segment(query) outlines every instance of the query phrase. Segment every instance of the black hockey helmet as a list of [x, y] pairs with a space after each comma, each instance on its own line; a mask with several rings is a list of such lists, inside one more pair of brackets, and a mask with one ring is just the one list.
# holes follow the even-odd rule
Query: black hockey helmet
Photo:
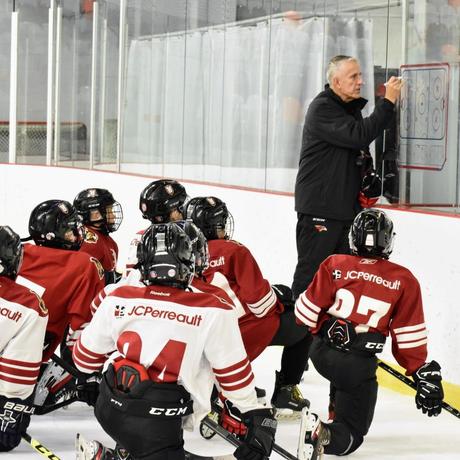
[[192, 244], [192, 249], [194, 254], [195, 260], [195, 273], [200, 276], [209, 266], [209, 257], [208, 244], [206, 239], [203, 233], [190, 219], [186, 221], [180, 221], [176, 223], [182, 227], [189, 238]]
[[170, 221], [170, 215], [172, 211], [177, 210], [183, 215], [184, 211], [183, 208], [187, 198], [187, 194], [185, 188], [178, 182], [174, 180], [164, 179], [151, 182], [141, 193], [139, 207], [144, 218], [149, 220], [153, 223], [166, 223]]
[[218, 198], [210, 196], [208, 197], [197, 197], [193, 198], [187, 203], [186, 210], [186, 218], [192, 220], [200, 229], [208, 240], [219, 239], [218, 230], [224, 230], [225, 234], [224, 239], [231, 239], [233, 235], [234, 222], [233, 217], [227, 208], [226, 204]]
[[379, 257], [388, 259], [392, 251], [395, 233], [393, 231], [393, 224], [391, 220], [383, 211], [371, 208], [369, 208], [360, 212], [355, 218], [350, 230], [349, 237], [349, 241], [351, 252], [356, 255], [363, 256]]
[[29, 232], [31, 237], [37, 245], [70, 250], [79, 250], [84, 240], [84, 231], [81, 218], [74, 207], [69, 202], [62, 200], [48, 200], [36, 206], [31, 213], [29, 221]]
[[153, 284], [168, 285], [185, 289], [190, 283], [194, 274], [194, 258], [192, 244], [189, 238], [183, 229], [177, 223], [168, 223], [152, 225], [145, 231], [137, 248], [138, 267], [140, 271], [144, 284], [148, 285]]
[[8, 226], [0, 226], [0, 276], [5, 276], [14, 279], [16, 278], [21, 266], [23, 257], [23, 246], [20, 237]]
[[74, 200], [73, 204], [79, 214], [82, 218], [85, 225], [93, 226], [99, 229], [106, 234], [117, 231], [123, 219], [123, 214], [121, 205], [115, 200], [111, 192], [105, 189], [97, 188], [88, 188], [79, 193]]

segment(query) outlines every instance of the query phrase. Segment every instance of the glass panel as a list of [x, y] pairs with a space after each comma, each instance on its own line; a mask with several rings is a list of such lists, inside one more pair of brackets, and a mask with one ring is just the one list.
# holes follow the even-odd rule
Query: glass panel
[[401, 114], [399, 127], [401, 202], [409, 205], [448, 210], [458, 206], [459, 133], [458, 128], [459, 98], [459, 76], [460, 4], [459, 0], [421, 0], [411, 4], [408, 13], [407, 40], [407, 56], [400, 72], [406, 81], [401, 101]]
[[9, 128], [10, 80], [10, 59], [11, 37], [11, 14], [13, 10], [12, 0], [0, 3], [0, 44], [3, 51], [0, 55], [0, 162], [8, 162], [9, 142]]
[[26, 0], [16, 0], [16, 9], [19, 13], [18, 62], [17, 133], [17, 163], [46, 163], [46, 145], [47, 139], [46, 132], [47, 110], [47, 82], [48, 16], [50, 2], [43, 2], [37, 3]]
[[98, 25], [99, 39], [97, 66], [97, 75], [96, 108], [95, 117], [97, 141], [95, 143], [95, 151], [94, 166], [99, 169], [113, 170], [116, 164], [117, 142], [118, 80], [120, 0], [99, 1], [99, 21]]

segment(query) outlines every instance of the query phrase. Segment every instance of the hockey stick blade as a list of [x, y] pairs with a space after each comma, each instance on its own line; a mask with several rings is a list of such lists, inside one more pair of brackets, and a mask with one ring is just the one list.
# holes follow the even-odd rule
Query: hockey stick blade
[[[220, 425], [213, 421], [206, 416], [203, 420], [204, 424], [215, 431], [219, 435], [237, 447], [241, 442], [234, 436], [226, 430]], [[298, 460], [298, 458], [287, 451], [275, 443], [274, 443], [273, 447], [273, 451], [278, 454], [282, 457], [288, 460]], [[212, 403], [212, 410], [221, 413], [222, 409], [218, 404]]]
[[24, 433], [21, 435], [23, 440], [27, 442], [33, 449], [44, 457], [50, 460], [62, 460], [51, 451], [37, 440], [33, 438], [27, 433]]
[[[404, 383], [412, 389], [417, 390], [417, 386], [415, 382], [389, 365], [382, 361], [378, 361], [378, 366], [390, 374]], [[460, 411], [449, 404], [447, 402], [443, 401], [441, 405], [443, 409], [455, 416], [455, 417], [460, 418]]]

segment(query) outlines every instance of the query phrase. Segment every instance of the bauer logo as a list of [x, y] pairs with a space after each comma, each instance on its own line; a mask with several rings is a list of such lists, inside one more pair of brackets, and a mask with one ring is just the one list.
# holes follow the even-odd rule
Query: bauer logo
[[125, 306], [116, 305], [115, 308], [114, 316], [117, 318], [120, 318], [125, 316]]

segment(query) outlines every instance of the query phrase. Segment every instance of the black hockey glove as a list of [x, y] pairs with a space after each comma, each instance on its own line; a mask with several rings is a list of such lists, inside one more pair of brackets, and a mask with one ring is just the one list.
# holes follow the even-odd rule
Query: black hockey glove
[[33, 406], [29, 405], [29, 400], [23, 400], [16, 398], [7, 398], [3, 396], [0, 396], [0, 452], [5, 452], [13, 449], [18, 446], [21, 440], [21, 435], [25, 433], [30, 421], [31, 414], [34, 412]]
[[77, 387], [76, 385], [78, 399], [83, 402], [86, 402], [90, 406], [94, 406], [98, 397], [99, 393], [99, 385], [101, 381], [101, 375], [98, 373], [94, 373], [90, 374], [82, 374], [77, 380]]
[[237, 448], [234, 454], [235, 458], [242, 460], [265, 460], [269, 458], [273, 447], [277, 424], [274, 418], [272, 410], [268, 409], [257, 409], [240, 414], [243, 422], [247, 428], [247, 432], [243, 440], [243, 444]]
[[415, 398], [417, 408], [420, 409], [430, 417], [439, 415], [442, 408], [441, 404], [444, 396], [443, 388], [441, 382], [442, 378], [440, 365], [435, 361], [431, 361], [430, 363], [426, 363], [419, 368], [413, 375], [414, 380], [417, 385], [417, 392]]
[[293, 310], [295, 302], [294, 302], [292, 290], [288, 286], [281, 284], [273, 284], [272, 288], [276, 295], [278, 299], [284, 306], [286, 310]]
[[373, 170], [371, 170], [363, 177], [361, 185], [361, 191], [366, 198], [376, 198], [381, 196], [382, 192], [382, 182], [380, 176]]

